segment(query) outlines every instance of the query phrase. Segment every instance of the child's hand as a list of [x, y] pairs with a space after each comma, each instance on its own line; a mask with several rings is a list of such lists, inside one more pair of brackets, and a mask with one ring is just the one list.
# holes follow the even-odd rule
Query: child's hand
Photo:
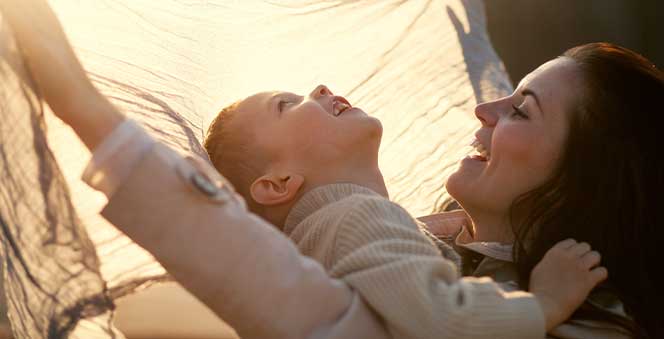
[[43, 98], [49, 105], [55, 115], [71, 126], [88, 148], [93, 149], [124, 117], [107, 99], [100, 94], [92, 84], [69, 43], [57, 17], [44, 0], [0, 0], [1, 19], [7, 21], [13, 32], [18, 46], [23, 53], [24, 59]]
[[571, 238], [558, 243], [547, 252], [543, 258], [532, 270], [529, 289], [537, 298], [544, 313], [546, 321], [546, 330], [549, 331], [566, 320], [584, 301], [592, 289], [599, 283], [607, 278], [608, 272], [604, 267], [598, 267], [600, 260], [600, 253], [591, 250], [590, 244], [584, 243], [578, 243]]
[[77, 91], [85, 90], [93, 93], [91, 83], [73, 51], [57, 18], [45, 0], [0, 0], [0, 9], [2, 13], [2, 18], [8, 22], [29, 69], [43, 96], [52, 108], [56, 115], [60, 115], [69, 110], [72, 103], [71, 97]]

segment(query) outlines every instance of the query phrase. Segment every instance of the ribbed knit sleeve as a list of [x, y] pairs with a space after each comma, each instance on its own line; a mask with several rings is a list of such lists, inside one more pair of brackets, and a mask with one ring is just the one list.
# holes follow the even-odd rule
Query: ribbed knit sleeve
[[342, 279], [359, 292], [382, 318], [394, 338], [545, 338], [545, 321], [538, 303], [532, 294], [525, 292], [505, 292], [489, 278], [460, 278], [453, 264], [442, 257], [435, 246], [421, 233], [412, 217], [401, 207], [379, 196], [353, 195], [343, 205], [352, 207], [344, 213], [338, 225], [331, 258], [327, 257], [332, 276]]

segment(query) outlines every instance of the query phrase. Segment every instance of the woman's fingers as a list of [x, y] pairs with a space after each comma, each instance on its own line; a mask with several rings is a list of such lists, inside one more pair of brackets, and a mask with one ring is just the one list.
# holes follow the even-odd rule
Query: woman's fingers
[[601, 255], [596, 251], [590, 251], [586, 253], [581, 257], [582, 266], [588, 269], [592, 268], [596, 266], [600, 263], [601, 259]]

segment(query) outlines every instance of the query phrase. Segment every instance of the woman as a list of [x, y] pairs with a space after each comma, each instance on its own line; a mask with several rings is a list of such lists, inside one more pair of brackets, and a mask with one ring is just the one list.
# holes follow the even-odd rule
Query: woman
[[[477, 246], [491, 247], [478, 251], [485, 254], [506, 249], [497, 244], [514, 243], [513, 256], [500, 260], [500, 256], [490, 255], [485, 260], [514, 261], [513, 265], [475, 265], [483, 260], [466, 255], [469, 272], [482, 275], [492, 275], [498, 280], [516, 280], [521, 288], [527, 286], [529, 273], [548, 248], [559, 240], [572, 237], [588, 243], [603, 255], [602, 260], [610, 273], [607, 281], [600, 286], [573, 318], [580, 321], [598, 320], [638, 338], [664, 338], [664, 327], [656, 308], [662, 301], [662, 294], [656, 288], [664, 282], [655, 274], [659, 266], [656, 248], [664, 238], [664, 222], [660, 216], [658, 196], [664, 189], [664, 169], [658, 136], [664, 123], [664, 109], [655, 101], [664, 95], [664, 74], [650, 62], [636, 53], [615, 45], [596, 43], [570, 49], [563, 56], [545, 64], [523, 79], [513, 95], [477, 106], [476, 115], [482, 124], [474, 144], [480, 154], [462, 160], [458, 169], [447, 181], [448, 191], [468, 213], [473, 226], [468, 234], [461, 234], [457, 241], [473, 243], [465, 253], [477, 254]], [[588, 337], [581, 326], [576, 329], [560, 328], [560, 337]], [[621, 302], [628, 317], [621, 316]]]

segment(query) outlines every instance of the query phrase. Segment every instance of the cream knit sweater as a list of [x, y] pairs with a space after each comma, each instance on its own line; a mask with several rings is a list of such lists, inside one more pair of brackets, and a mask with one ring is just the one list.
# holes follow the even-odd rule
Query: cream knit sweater
[[331, 276], [341, 279], [357, 290], [380, 317], [394, 338], [543, 338], [545, 334], [545, 322], [539, 305], [533, 295], [525, 292], [505, 292], [489, 278], [460, 278], [455, 265], [441, 256], [437, 248], [419, 229], [414, 219], [402, 208], [368, 189], [353, 184], [335, 184], [317, 188], [305, 194], [296, 204], [286, 220], [284, 231], [297, 245], [302, 253], [322, 263]]
[[[287, 232], [291, 235], [290, 239], [260, 218], [247, 212], [245, 206], [222, 177], [206, 162], [196, 157], [184, 158], [165, 145], [153, 141], [146, 133], [129, 121], [120, 125], [97, 148], [84, 178], [91, 186], [104, 192], [110, 199], [101, 214], [140, 245], [149, 250], [174, 277], [244, 338], [317, 338], [352, 339], [381, 338], [543, 338], [544, 326], [540, 309], [532, 296], [526, 293], [505, 294], [489, 280], [458, 280], [455, 269], [419, 231], [412, 218], [402, 209], [368, 190], [353, 185], [337, 185], [320, 188], [305, 195], [297, 204], [288, 219]], [[299, 250], [324, 263], [326, 268], [299, 254]], [[301, 247], [296, 249], [291, 240], [295, 240]]]

